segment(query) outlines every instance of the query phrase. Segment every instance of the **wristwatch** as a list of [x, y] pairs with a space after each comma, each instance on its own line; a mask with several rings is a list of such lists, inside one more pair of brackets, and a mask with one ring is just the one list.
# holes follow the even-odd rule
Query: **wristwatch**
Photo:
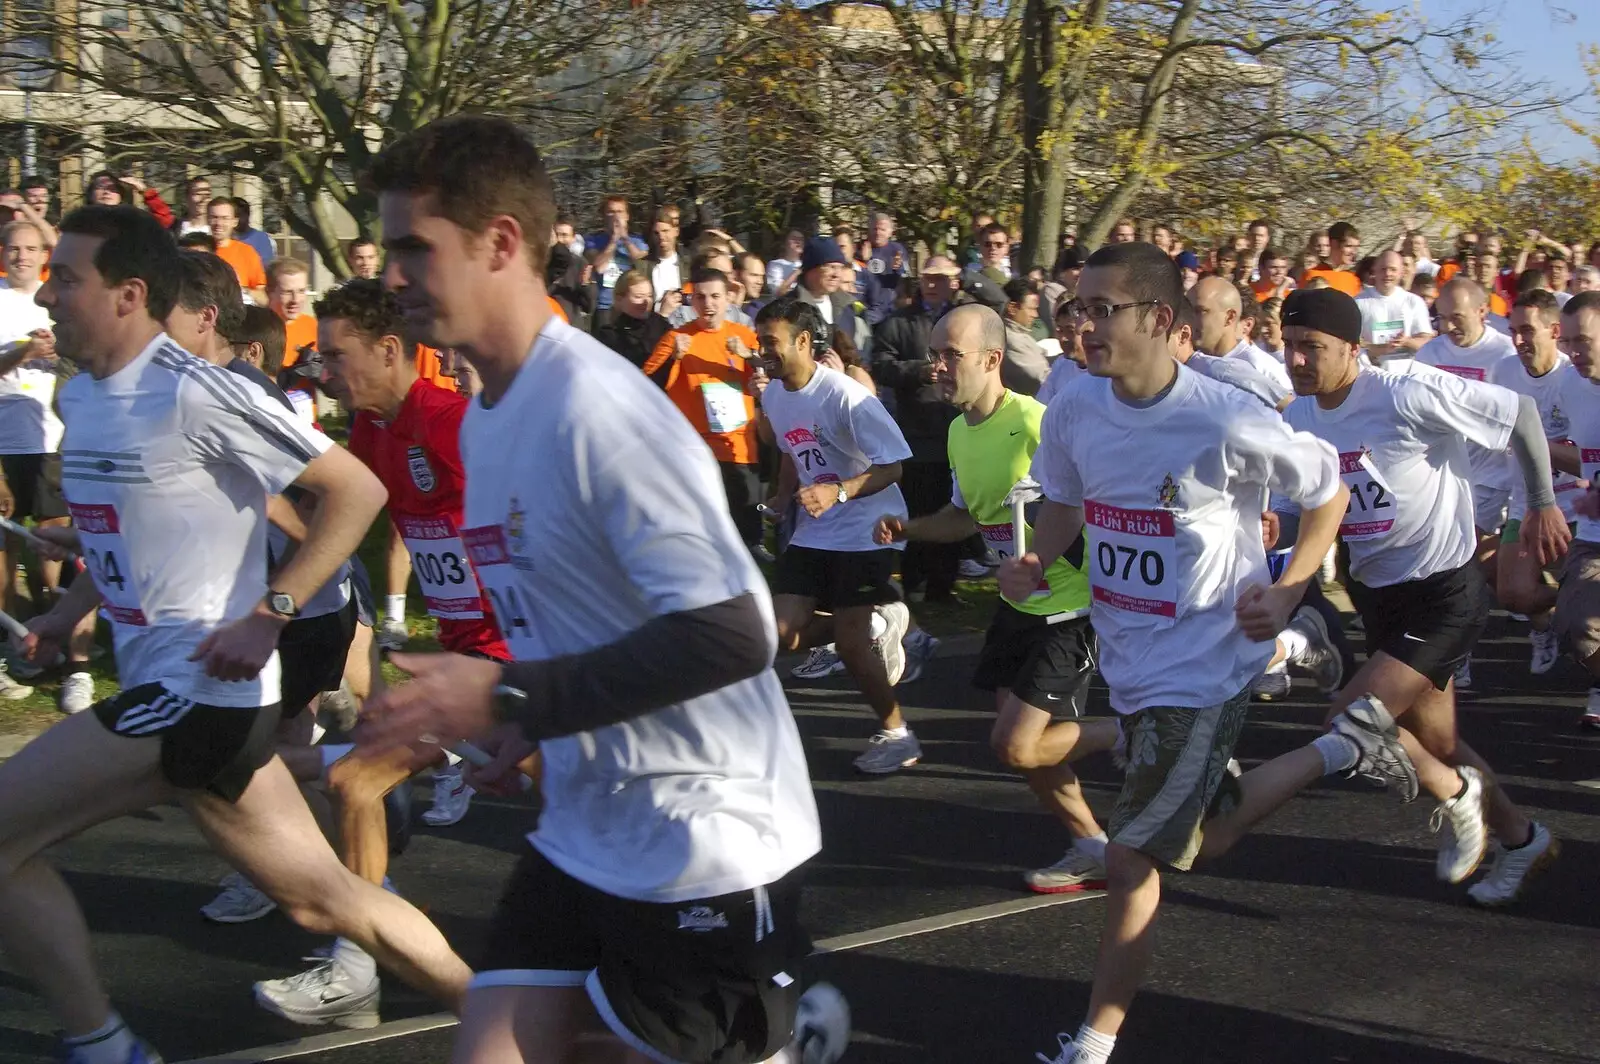
[[841, 482], [837, 487], [837, 496], [836, 503], [843, 503], [847, 501], [849, 496], [845, 488]]
[[268, 610], [275, 615], [286, 620], [292, 620], [299, 616], [300, 611], [295, 600], [290, 594], [269, 590], [263, 601]]

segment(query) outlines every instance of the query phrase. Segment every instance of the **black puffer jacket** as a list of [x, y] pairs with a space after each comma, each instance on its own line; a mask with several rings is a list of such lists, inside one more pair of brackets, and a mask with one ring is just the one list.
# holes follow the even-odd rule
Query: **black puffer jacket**
[[934, 324], [952, 304], [948, 304], [935, 315], [919, 299], [917, 303], [894, 312], [876, 327], [870, 371], [880, 386], [893, 396], [889, 405], [911, 449], [913, 462], [947, 462], [948, 428], [959, 410], [943, 399], [937, 386], [927, 380], [927, 371], [932, 362], [928, 345]]

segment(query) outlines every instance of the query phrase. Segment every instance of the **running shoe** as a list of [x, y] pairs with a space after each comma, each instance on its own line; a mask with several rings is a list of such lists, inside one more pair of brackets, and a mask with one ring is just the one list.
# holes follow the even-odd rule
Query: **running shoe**
[[927, 664], [931, 660], [939, 645], [939, 640], [920, 628], [907, 635], [904, 641], [906, 660], [905, 669], [900, 681], [902, 684], [916, 681], [921, 677]]
[[258, 1005], [267, 1011], [299, 1024], [310, 1025], [332, 1024], [343, 1028], [360, 1029], [375, 1027], [379, 1021], [380, 981], [376, 975], [366, 982], [359, 981], [346, 973], [336, 960], [329, 959], [304, 972], [282, 979], [254, 983], [254, 994]]
[[1034, 892], [1044, 894], [1064, 893], [1095, 889], [1105, 889], [1107, 874], [1103, 864], [1074, 846], [1059, 860], [1052, 865], [1026, 872], [1023, 877], [1026, 884]]
[[1585, 709], [1580, 721], [1582, 727], [1592, 729], [1600, 729], [1600, 687], [1590, 687]]
[[903, 643], [910, 621], [909, 609], [902, 602], [892, 602], [875, 608], [875, 612], [885, 621], [885, 633], [872, 641], [873, 650], [884, 663], [890, 687], [899, 683], [905, 671], [907, 657]]
[[1312, 676], [1320, 692], [1327, 695], [1337, 691], [1343, 679], [1343, 659], [1330, 636], [1324, 619], [1316, 609], [1303, 605], [1294, 613], [1288, 628], [1306, 637], [1307, 648], [1288, 663], [1307, 671]]
[[1528, 634], [1531, 648], [1530, 673], [1534, 675], [1544, 675], [1554, 667], [1560, 656], [1560, 647], [1559, 636], [1552, 630], [1541, 631], [1533, 628]]
[[1286, 699], [1290, 696], [1292, 689], [1292, 681], [1286, 668], [1280, 664], [1257, 677], [1251, 684], [1251, 694], [1257, 701], [1270, 702]]
[[791, 670], [791, 676], [798, 679], [819, 679], [837, 673], [844, 672], [846, 667], [836, 651], [833, 643], [813, 647], [804, 661]]
[[1468, 895], [1471, 901], [1484, 907], [1500, 907], [1512, 905], [1519, 899], [1528, 881], [1548, 868], [1559, 857], [1560, 845], [1544, 825], [1533, 821], [1531, 838], [1527, 844], [1516, 849], [1507, 849], [1497, 842], [1494, 846], [1494, 857], [1490, 870], [1484, 878], [1469, 888]]
[[1470, 690], [1473, 685], [1471, 666], [1471, 658], [1469, 654], [1457, 668], [1454, 674], [1454, 683], [1457, 690]]
[[34, 688], [18, 682], [10, 676], [6, 662], [0, 660], [0, 700], [9, 701], [19, 701], [30, 697], [34, 692]]
[[433, 778], [433, 804], [422, 816], [423, 823], [436, 827], [452, 826], [464, 818], [475, 790], [464, 781], [461, 764], [436, 771]]
[[58, 668], [65, 663], [65, 655], [58, 651], [52, 660], [38, 663], [26, 660], [18, 651], [8, 655], [5, 661], [0, 662], [0, 667], [9, 671], [14, 678], [24, 681], [35, 679], [50, 669]]
[[1436, 874], [1441, 881], [1457, 884], [1470, 877], [1480, 864], [1487, 850], [1488, 836], [1484, 807], [1485, 791], [1481, 773], [1469, 766], [1458, 766], [1457, 771], [1463, 782], [1462, 791], [1456, 796], [1437, 805], [1430, 819], [1430, 828], [1438, 835], [1437, 846]]
[[94, 685], [90, 673], [79, 671], [67, 674], [61, 682], [58, 694], [58, 709], [65, 714], [75, 714], [89, 709], [94, 704]]
[[244, 876], [237, 872], [231, 872], [220, 881], [223, 889], [217, 897], [200, 910], [203, 916], [214, 922], [228, 924], [249, 922], [268, 915], [277, 907], [275, 902], [259, 890]]
[[383, 650], [396, 651], [403, 650], [409, 638], [409, 634], [404, 617], [389, 617], [384, 619], [381, 627], [376, 637], [379, 645]]
[[908, 730], [904, 736], [893, 736], [881, 729], [869, 741], [867, 749], [854, 760], [854, 767], [860, 772], [873, 775], [888, 775], [915, 764], [920, 760], [922, 752], [920, 745], [914, 734]]
[[827, 983], [816, 983], [802, 994], [797, 1005], [793, 1036], [785, 1059], [796, 1064], [833, 1064], [841, 1058], [850, 1041], [851, 1015], [847, 1000], [835, 987]]
[[990, 575], [989, 568], [977, 560], [968, 558], [961, 560], [958, 566], [958, 576], [962, 579], [983, 579]]
[[[129, 1055], [124, 1059], [124, 1064], [164, 1064], [163, 1059], [153, 1047], [142, 1040], [136, 1039]], [[61, 1048], [61, 1060], [66, 1064], [87, 1064], [92, 1058], [84, 1047], [62, 1043]]]
[[1397, 725], [1381, 701], [1370, 693], [1357, 699], [1332, 721], [1331, 730], [1351, 740], [1358, 748], [1360, 758], [1352, 773], [1376, 778], [1398, 787], [1403, 801], [1410, 802], [1418, 796], [1419, 782], [1414, 766], [1399, 741]]
[[1042, 1052], [1036, 1053], [1036, 1060], [1042, 1064], [1073, 1064], [1077, 1054], [1077, 1048], [1074, 1040], [1069, 1034], [1062, 1032], [1057, 1034], [1058, 1042], [1058, 1050], [1055, 1056], [1047, 1056]]

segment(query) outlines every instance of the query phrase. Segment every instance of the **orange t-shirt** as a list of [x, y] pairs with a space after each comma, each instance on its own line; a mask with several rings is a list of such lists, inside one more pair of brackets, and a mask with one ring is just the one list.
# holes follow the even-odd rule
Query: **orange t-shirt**
[[417, 344], [416, 367], [419, 377], [442, 389], [454, 392], [457, 388], [455, 377], [443, 374], [439, 350], [421, 344]]
[[569, 318], [560, 303], [553, 297], [547, 295], [547, 301], [550, 309], [553, 314], [562, 321], [570, 324]]
[[264, 268], [258, 253], [246, 243], [238, 240], [231, 240], [218, 246], [216, 254], [233, 268], [242, 288], [265, 288], [267, 279]]
[[1460, 264], [1455, 261], [1447, 261], [1441, 265], [1435, 278], [1437, 284], [1441, 286], [1446, 283], [1460, 271]]
[[285, 358], [282, 365], [286, 368], [292, 366], [298, 359], [300, 346], [315, 346], [317, 342], [317, 319], [309, 314], [303, 314], [297, 318], [285, 322], [286, 338]]
[[729, 340], [737, 338], [752, 354], [759, 345], [752, 329], [725, 321], [710, 330], [698, 320], [665, 334], [641, 369], [651, 376], [674, 356], [679, 335], [689, 337], [689, 351], [673, 364], [665, 386], [666, 393], [708, 443], [718, 461], [748, 465], [757, 462], [757, 442], [754, 399], [746, 390], [755, 364], [729, 351]]
[[1491, 292], [1487, 294], [1490, 311], [1503, 317], [1508, 317], [1510, 308], [1508, 302], [1502, 295], [1497, 292]]
[[1321, 278], [1332, 288], [1345, 293], [1353, 298], [1359, 295], [1361, 288], [1360, 280], [1354, 272], [1330, 267], [1318, 266], [1306, 271], [1302, 276], [1300, 283], [1302, 288], [1314, 279]]
[[[1263, 279], [1252, 284], [1252, 290], [1258, 301], [1264, 301], [1275, 296], [1275, 285], [1269, 279]], [[1285, 294], [1294, 291], [1297, 287], [1293, 279], [1285, 279]]]

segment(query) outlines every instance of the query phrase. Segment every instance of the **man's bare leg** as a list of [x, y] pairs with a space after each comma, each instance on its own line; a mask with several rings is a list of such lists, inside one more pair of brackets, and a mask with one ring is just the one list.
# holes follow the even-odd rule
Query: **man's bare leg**
[[91, 713], [64, 718], [0, 766], [0, 948], [24, 976], [34, 982], [69, 1038], [99, 1030], [111, 1013], [108, 999], [94, 968], [87, 926], [80, 908], [63, 880], [40, 855], [46, 848], [96, 825], [170, 800], [175, 793], [160, 776], [160, 740], [130, 739], [111, 734]]
[[387, 816], [384, 800], [388, 793], [413, 774], [412, 759], [407, 751], [377, 760], [348, 755], [333, 764], [327, 773], [338, 817], [340, 858], [347, 869], [368, 882], [381, 886], [387, 873], [389, 854], [389, 838]]
[[405, 981], [457, 1010], [471, 973], [438, 931], [419, 911], [399, 897], [357, 877], [341, 865], [299, 796], [296, 784], [277, 757], [257, 772], [236, 804], [206, 793], [185, 792], [181, 801], [214, 848], [278, 904], [299, 925], [313, 932], [348, 937]]

